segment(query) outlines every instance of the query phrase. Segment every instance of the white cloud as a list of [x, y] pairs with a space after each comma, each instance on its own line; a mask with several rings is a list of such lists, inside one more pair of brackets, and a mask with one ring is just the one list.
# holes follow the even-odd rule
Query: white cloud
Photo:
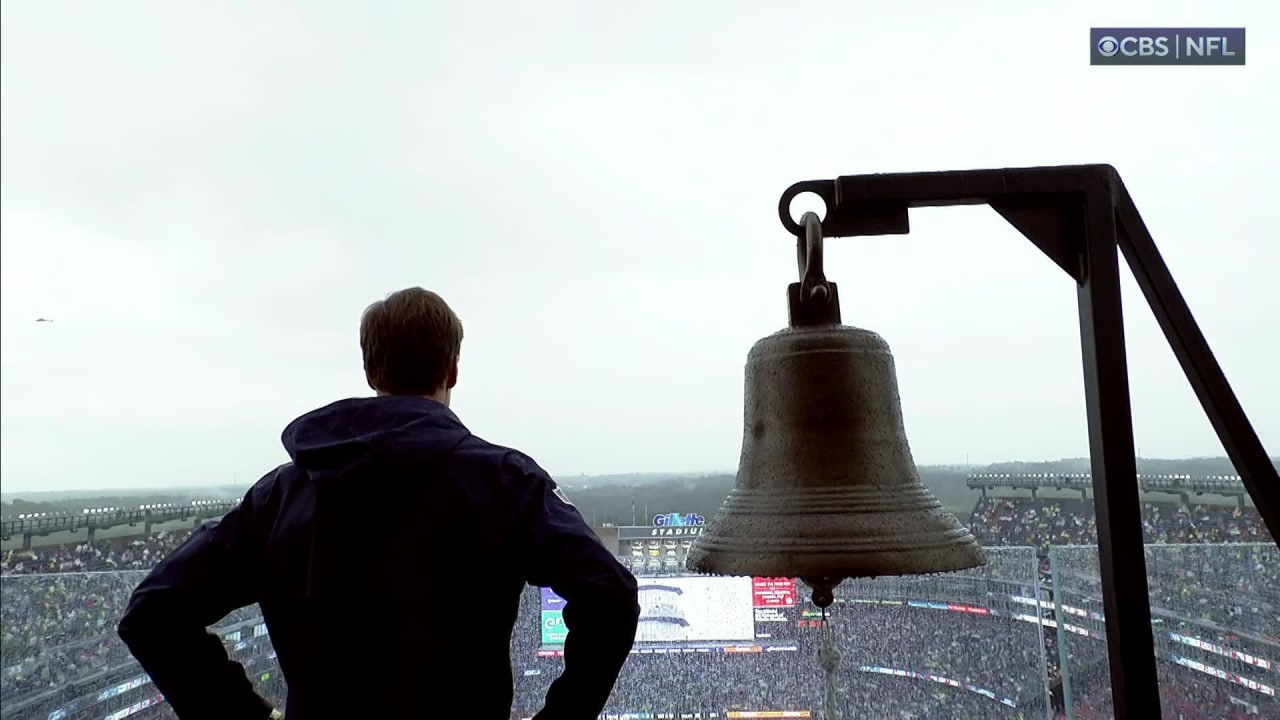
[[[741, 438], [741, 365], [753, 340], [785, 324], [784, 289], [794, 272], [792, 243], [775, 220], [777, 197], [793, 181], [852, 173], [1108, 161], [1119, 168], [1264, 442], [1280, 438], [1280, 391], [1274, 381], [1277, 252], [1268, 209], [1277, 189], [1270, 170], [1280, 147], [1262, 119], [1278, 115], [1266, 31], [1277, 13], [1267, 2], [1133, 4], [1122, 10], [1098, 2], [1056, 7], [992, 2], [958, 11], [863, 10], [851, 3], [718, 2], [626, 8], [582, 2], [451, 6], [391, 1], [357, 9], [340, 3], [93, 3], [6, 2], [2, 22], [2, 292], [3, 482], [6, 490], [212, 482], [255, 477], [280, 459], [277, 432], [292, 416], [340, 396], [363, 393], [355, 324], [365, 304], [398, 287], [423, 284], [445, 294], [468, 326], [457, 409], [480, 435], [524, 448], [556, 473], [732, 468]], [[1054, 457], [1086, 453], [1074, 294], [1068, 280], [989, 210], [916, 211], [911, 236], [831, 241], [828, 274], [840, 284], [846, 321], [879, 330], [895, 347], [911, 444], [920, 462]], [[1145, 455], [1218, 454], [1219, 446], [1133, 285], [1126, 294], [1137, 440]], [[1247, 68], [1089, 68], [1089, 25], [1248, 25], [1253, 48]]]

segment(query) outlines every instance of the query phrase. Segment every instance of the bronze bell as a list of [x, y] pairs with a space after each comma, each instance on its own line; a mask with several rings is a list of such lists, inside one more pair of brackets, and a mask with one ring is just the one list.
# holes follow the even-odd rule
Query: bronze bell
[[746, 362], [744, 435], [736, 486], [688, 554], [687, 568], [701, 573], [763, 577], [799, 577], [814, 589], [814, 603], [824, 607], [831, 603], [834, 587], [846, 578], [925, 574], [973, 568], [986, 562], [975, 537], [922, 484], [906, 438], [894, 363], [888, 344], [877, 333], [841, 324], [835, 283], [827, 282], [821, 270], [821, 230], [817, 215], [806, 213], [799, 251], [802, 281], [788, 287], [792, 326], [756, 342]]

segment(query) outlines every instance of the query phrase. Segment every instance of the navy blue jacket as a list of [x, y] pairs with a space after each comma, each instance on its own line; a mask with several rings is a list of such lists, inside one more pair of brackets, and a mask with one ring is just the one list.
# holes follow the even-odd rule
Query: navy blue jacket
[[330, 718], [509, 718], [513, 698], [510, 641], [524, 584], [550, 587], [567, 601], [562, 615], [568, 631], [563, 674], [550, 686], [539, 720], [595, 718], [602, 709], [633, 643], [639, 612], [635, 580], [596, 537], [546, 472], [526, 455], [477, 439], [446, 406], [420, 397], [345, 399], [296, 419], [281, 436], [293, 461], [265, 475], [222, 520], [206, 524], [159, 564], [135, 590], [118, 633], [182, 719], [259, 720], [271, 711], [208, 628], [235, 609], [259, 603], [288, 688], [287, 720]]

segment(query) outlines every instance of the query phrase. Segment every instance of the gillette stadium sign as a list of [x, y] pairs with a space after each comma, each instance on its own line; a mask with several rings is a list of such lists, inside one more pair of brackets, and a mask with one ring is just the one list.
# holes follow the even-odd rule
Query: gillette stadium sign
[[673, 513], [655, 515], [650, 526], [626, 526], [618, 528], [618, 540], [639, 540], [649, 538], [658, 538], [695, 537], [702, 534], [706, 521], [703, 516], [693, 513], [685, 514]]
[[702, 516], [692, 513], [683, 515], [675, 513], [656, 515], [653, 519], [653, 527], [699, 527], [705, 525], [705, 520]]

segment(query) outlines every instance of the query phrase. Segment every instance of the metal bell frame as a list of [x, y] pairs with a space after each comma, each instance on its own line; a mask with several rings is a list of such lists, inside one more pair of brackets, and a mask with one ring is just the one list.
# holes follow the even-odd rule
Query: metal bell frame
[[1280, 476], [1239, 403], [1117, 171], [1107, 164], [910, 173], [855, 175], [795, 183], [784, 192], [777, 208], [782, 223], [791, 234], [802, 237], [805, 229], [790, 216], [791, 201], [803, 192], [822, 197], [828, 211], [820, 226], [824, 237], [909, 234], [909, 208], [988, 204], [1076, 282], [1093, 487], [1114, 715], [1117, 720], [1147, 720], [1160, 703], [1149, 601], [1126, 356], [1117, 246], [1125, 259], [1188, 380], [1271, 535], [1280, 547]]

